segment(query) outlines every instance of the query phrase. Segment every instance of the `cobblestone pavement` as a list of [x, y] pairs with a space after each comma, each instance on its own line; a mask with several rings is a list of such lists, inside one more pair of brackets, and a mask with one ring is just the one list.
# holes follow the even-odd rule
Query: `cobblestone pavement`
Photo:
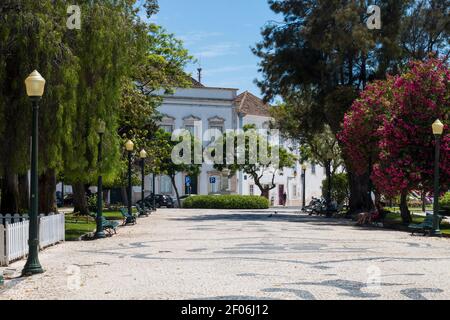
[[[345, 221], [310, 217], [282, 209], [275, 216], [272, 211], [163, 210], [150, 217], [140, 219], [138, 225], [119, 229], [117, 237], [89, 242], [68, 242], [41, 252], [40, 260], [47, 273], [30, 278], [7, 280], [6, 287], [0, 290], [0, 299], [238, 299], [450, 299], [450, 242], [446, 239], [413, 237], [406, 233], [376, 229], [360, 229]], [[20, 272], [24, 262], [20, 261], [10, 267]]]

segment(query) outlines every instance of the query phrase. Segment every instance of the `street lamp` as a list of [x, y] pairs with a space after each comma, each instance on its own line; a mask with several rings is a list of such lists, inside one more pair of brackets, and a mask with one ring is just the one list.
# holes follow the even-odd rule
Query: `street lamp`
[[141, 176], [142, 178], [141, 193], [142, 207], [145, 211], [144, 199], [145, 201], [145, 160], [147, 157], [148, 156], [146, 151], [143, 148], [140, 153], [141, 165]]
[[30, 276], [35, 274], [39, 274], [44, 272], [40, 264], [38, 256], [39, 246], [38, 223], [38, 139], [38, 134], [39, 130], [38, 123], [39, 108], [38, 101], [43, 97], [46, 81], [35, 69], [25, 81], [27, 94], [31, 100], [33, 108], [32, 117], [32, 136], [31, 159], [31, 177], [30, 204], [29, 227], [29, 238], [28, 242], [29, 248], [29, 253], [26, 264], [22, 272], [22, 276]]
[[441, 137], [443, 133], [444, 126], [440, 120], [436, 120], [432, 126], [433, 133], [435, 137], [435, 163], [434, 168], [435, 166], [434, 175], [434, 197], [433, 220], [433, 235], [439, 236], [441, 233], [440, 229], [439, 206], [440, 188], [439, 183], [440, 167], [439, 169]]
[[97, 226], [95, 236], [95, 238], [100, 239], [105, 238], [106, 236], [103, 230], [103, 190], [102, 167], [102, 151], [103, 137], [106, 131], [106, 123], [102, 120], [100, 120], [97, 128], [97, 132], [99, 136], [98, 153], [98, 171], [99, 169], [98, 178], [97, 204], [97, 215], [96, 220]]
[[333, 156], [331, 152], [328, 152], [327, 157], [327, 169], [326, 167], [327, 173], [328, 182], [327, 201], [327, 206], [331, 206], [332, 196], [332, 176], [331, 169]]
[[302, 180], [302, 211], [305, 211], [306, 209], [306, 174], [307, 166], [308, 165], [304, 164], [302, 166], [302, 176], [301, 174]]
[[132, 215], [132, 153], [134, 149], [134, 143], [130, 140], [128, 140], [125, 144], [125, 149], [127, 150], [128, 156], [128, 207], [128, 213], [131, 217]]

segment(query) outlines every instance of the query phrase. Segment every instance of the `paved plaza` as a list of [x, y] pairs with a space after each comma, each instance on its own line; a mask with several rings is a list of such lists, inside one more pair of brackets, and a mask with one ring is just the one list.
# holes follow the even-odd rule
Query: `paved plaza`
[[[46, 270], [45, 274], [26, 279], [20, 278], [6, 281], [6, 287], [0, 293], [0, 299], [261, 299], [450, 299], [450, 240], [411, 236], [407, 233], [377, 229], [362, 229], [345, 220], [332, 220], [296, 214], [293, 210], [282, 209], [275, 215], [273, 210], [265, 211], [185, 210], [163, 209], [153, 216], [138, 220], [138, 225], [120, 228], [117, 236], [105, 240], [85, 242], [68, 242], [46, 250], [40, 254], [41, 263]], [[23, 266], [24, 260], [9, 266], [19, 272]]]

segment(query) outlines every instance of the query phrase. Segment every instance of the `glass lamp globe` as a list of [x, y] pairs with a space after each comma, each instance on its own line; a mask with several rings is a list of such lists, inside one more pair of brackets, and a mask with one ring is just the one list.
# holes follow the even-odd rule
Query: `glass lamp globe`
[[29, 75], [25, 81], [26, 88], [27, 94], [30, 97], [42, 97], [44, 93], [45, 86], [46, 80], [41, 76], [39, 72], [35, 70]]
[[146, 151], [143, 149], [140, 151], [140, 158], [142, 159], [146, 159], [148, 155]]
[[134, 150], [134, 143], [130, 140], [128, 140], [125, 144], [125, 146], [126, 150], [130, 152]]
[[437, 136], [441, 136], [443, 134], [444, 126], [440, 120], [439, 119], [435, 121], [432, 126], [433, 134]]
[[100, 120], [98, 124], [97, 131], [100, 134], [104, 134], [106, 130], [106, 123], [102, 120]]

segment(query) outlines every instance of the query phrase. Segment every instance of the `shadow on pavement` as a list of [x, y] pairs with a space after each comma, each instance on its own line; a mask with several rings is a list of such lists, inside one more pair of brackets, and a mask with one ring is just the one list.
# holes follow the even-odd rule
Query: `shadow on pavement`
[[179, 221], [192, 221], [197, 222], [220, 221], [240, 221], [263, 222], [269, 221], [274, 222], [308, 223], [313, 225], [346, 226], [352, 225], [352, 222], [347, 220], [309, 216], [305, 215], [283, 214], [280, 213], [276, 214], [266, 211], [257, 213], [259, 212], [246, 213], [244, 212], [236, 214], [210, 214], [186, 217], [173, 218], [170, 220]]

